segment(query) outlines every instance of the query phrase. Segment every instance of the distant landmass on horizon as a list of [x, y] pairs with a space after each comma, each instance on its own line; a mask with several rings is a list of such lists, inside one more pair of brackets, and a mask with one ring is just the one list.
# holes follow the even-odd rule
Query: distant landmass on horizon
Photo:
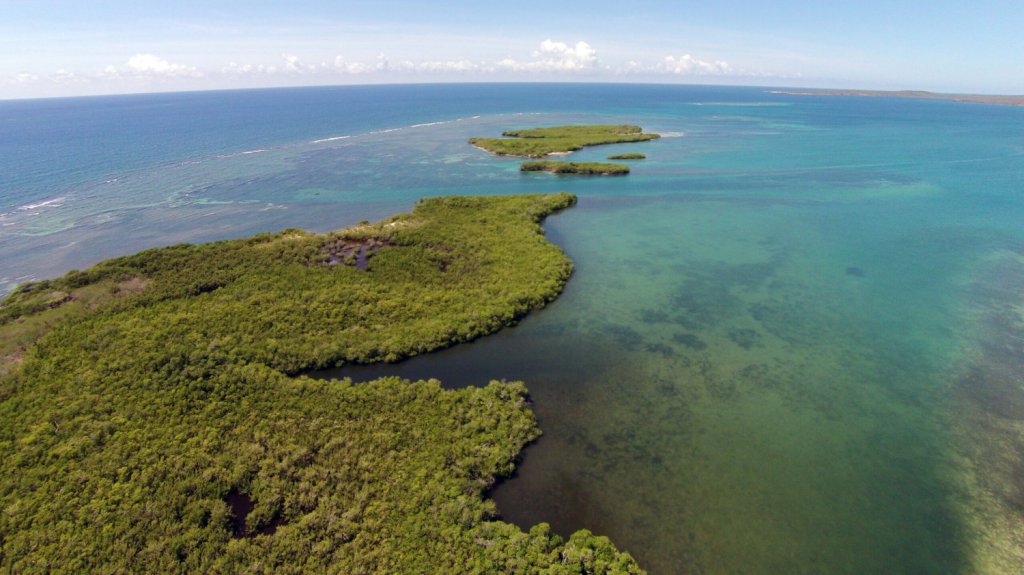
[[801, 95], [807, 95], [883, 97], [889, 97], [942, 100], [961, 102], [1016, 106], [1024, 106], [1024, 95], [994, 95], [972, 94], [950, 94], [916, 90], [885, 91], [881, 90], [831, 89], [795, 89], [791, 90], [772, 90], [772, 94]]

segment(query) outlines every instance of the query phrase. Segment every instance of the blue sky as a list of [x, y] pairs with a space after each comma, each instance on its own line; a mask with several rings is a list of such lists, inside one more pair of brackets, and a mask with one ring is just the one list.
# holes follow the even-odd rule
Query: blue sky
[[795, 0], [691, 2], [620, 1], [491, 3], [487, 2], [331, 1], [137, 1], [0, 0], [0, 98], [8, 98], [271, 86], [444, 81], [571, 81], [696, 83], [899, 89], [1024, 94], [1024, 3], [1001, 0], [812, 2]]

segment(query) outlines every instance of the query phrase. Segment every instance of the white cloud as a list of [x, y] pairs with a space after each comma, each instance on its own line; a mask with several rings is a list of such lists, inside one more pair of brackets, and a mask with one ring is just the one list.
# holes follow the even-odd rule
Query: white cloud
[[662, 71], [679, 75], [725, 75], [733, 73], [733, 70], [729, 63], [721, 60], [709, 61], [702, 60], [695, 58], [689, 54], [685, 54], [677, 58], [671, 55], [664, 58], [660, 67]]
[[326, 70], [329, 66], [325, 61], [318, 64], [306, 64], [297, 56], [293, 54], [282, 54], [281, 56], [283, 63], [280, 69], [281, 72], [295, 74], [314, 74]]
[[[326, 81], [342, 76], [369, 76], [424, 74], [466, 74], [491, 75], [505, 73], [594, 73], [699, 76], [747, 75], [721, 60], [702, 60], [687, 54], [678, 57], [668, 56], [659, 61], [647, 62], [632, 60], [617, 66], [602, 65], [595, 48], [583, 40], [572, 44], [546, 39], [530, 52], [530, 60], [519, 60], [510, 57], [495, 61], [480, 60], [476, 61], [465, 58], [442, 60], [419, 60], [409, 59], [393, 60], [381, 52], [372, 60], [350, 60], [341, 55], [315, 63], [307, 63], [295, 54], [283, 53], [278, 64], [239, 64], [233, 61], [219, 71], [224, 75], [236, 77], [251, 76], [301, 76], [320, 77]], [[181, 67], [158, 59], [159, 63], [146, 59], [145, 69], [177, 70]]]
[[197, 77], [201, 75], [196, 68], [182, 64], [174, 63], [162, 59], [152, 54], [137, 54], [128, 60], [127, 65], [128, 70], [138, 75], [181, 77]]
[[383, 54], [378, 55], [375, 62], [369, 63], [347, 60], [341, 55], [336, 56], [332, 61], [322, 61], [318, 63], [307, 64], [294, 54], [282, 54], [283, 63], [279, 67], [275, 66], [253, 65], [240, 65], [233, 62], [221, 70], [225, 73], [239, 76], [246, 75], [274, 74], [301, 75], [362, 75], [380, 72], [409, 72], [416, 71], [425, 66], [427, 70], [436, 67], [444, 67], [439, 64], [429, 62], [417, 63], [410, 61], [402, 61], [394, 64]]
[[77, 73], [61, 68], [45, 78], [54, 84], [66, 87], [71, 86], [76, 86], [87, 85], [92, 79], [91, 75]]
[[358, 76], [374, 74], [403, 73], [462, 73], [492, 71], [486, 65], [465, 59], [451, 60], [431, 60], [419, 61], [407, 60], [393, 61], [384, 54], [380, 54], [371, 62], [350, 61], [338, 54], [333, 60], [309, 65], [293, 54], [282, 54], [283, 63], [281, 67], [255, 65], [240, 65], [233, 62], [221, 70], [225, 73], [238, 76], [247, 75], [270, 74], [276, 72], [284, 74], [321, 75], [328, 77], [333, 75]]
[[737, 77], [778, 77], [764, 72], [755, 73], [736, 67], [723, 60], [697, 58], [690, 54], [622, 60], [599, 58], [597, 49], [584, 41], [569, 43], [548, 38], [516, 56], [500, 59], [489, 57], [476, 45], [455, 45], [462, 52], [434, 60], [427, 54], [413, 51], [392, 59], [380, 52], [374, 59], [370, 53], [355, 59], [313, 52], [281, 53], [277, 59], [221, 62], [202, 68], [167, 60], [150, 53], [137, 53], [120, 65], [110, 65], [98, 71], [65, 70], [49, 73], [23, 71], [19, 74], [0, 75], [0, 85], [15, 86], [22, 92], [59, 94], [73, 91], [103, 93], [171, 88], [183, 89], [358, 83], [420, 79], [438, 81], [458, 76], [483, 80], [537, 77], [559, 78], [577, 76], [584, 78], [635, 76], [649, 78], [675, 77], [682, 81], [697, 81], [701, 78]]
[[373, 69], [362, 62], [352, 62], [346, 61], [340, 54], [334, 58], [332, 67], [335, 72], [346, 74], [357, 75], [364, 74], [371, 71]]
[[557, 42], [547, 38], [540, 45], [539, 49], [532, 52], [531, 56], [536, 59], [528, 62], [520, 62], [511, 58], [503, 59], [497, 63], [497, 67], [515, 71], [546, 72], [575, 72], [593, 70], [597, 68], [598, 59], [596, 50], [584, 41], [577, 42], [573, 47], [563, 42]]
[[459, 73], [483, 71], [484, 67], [468, 60], [435, 61], [426, 61], [415, 64], [416, 71], [432, 73], [437, 72], [455, 72]]
[[36, 82], [40, 79], [38, 75], [29, 73], [22, 72], [14, 75], [10, 77], [10, 82], [14, 84], [28, 84]]
[[550, 62], [560, 69], [580, 69], [593, 68], [597, 63], [597, 53], [590, 45], [582, 41], [577, 42], [575, 46], [571, 47], [561, 42], [557, 42], [547, 39], [541, 43], [540, 49], [532, 54], [534, 57], [543, 56], [548, 58], [544, 62]]
[[104, 68], [103, 74], [110, 77], [161, 78], [198, 78], [204, 76], [197, 68], [177, 63], [173, 63], [148, 53], [140, 53], [128, 59], [125, 65], [121, 67], [109, 65]]
[[239, 64], [233, 61], [221, 69], [222, 73], [229, 76], [267, 75], [277, 73], [277, 67], [272, 65], [268, 66], [260, 64], [256, 65], [248, 64]]

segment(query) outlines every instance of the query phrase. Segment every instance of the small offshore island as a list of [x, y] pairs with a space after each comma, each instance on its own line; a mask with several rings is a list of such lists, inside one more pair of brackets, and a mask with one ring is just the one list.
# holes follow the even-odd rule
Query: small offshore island
[[543, 160], [524, 162], [520, 167], [520, 171], [527, 172], [546, 172], [561, 175], [627, 175], [630, 171], [629, 165], [599, 162], [570, 162]]
[[[472, 138], [468, 141], [474, 146], [499, 155], [521, 156], [535, 158], [541, 158], [551, 155], [565, 155], [589, 146], [648, 141], [659, 138], [660, 134], [644, 133], [639, 125], [570, 125], [505, 131], [502, 138]], [[524, 162], [520, 167], [521, 172], [545, 172], [561, 175], [626, 175], [631, 172], [628, 165], [603, 162], [570, 162], [546, 160]], [[609, 157], [609, 159], [645, 159], [645, 154], [629, 153]]]
[[391, 377], [357, 385], [348, 380], [320, 381], [296, 374], [324, 366], [397, 360], [492, 333], [556, 298], [570, 277], [573, 262], [543, 236], [542, 218], [575, 204], [575, 195], [552, 195], [432, 198], [420, 201], [410, 213], [324, 235], [295, 230], [199, 245], [180, 244], [105, 261], [57, 279], [23, 285], [0, 304], [0, 454], [6, 470], [0, 477], [0, 565], [5, 572], [467, 573], [642, 574], [631, 555], [617, 551], [609, 540], [582, 530], [564, 541], [542, 523], [526, 532], [497, 519], [495, 503], [482, 497], [496, 477], [511, 474], [518, 452], [540, 434], [522, 383], [491, 382], [485, 387], [444, 391], [437, 380], [411, 382]]
[[553, 154], [566, 154], [588, 146], [649, 141], [660, 138], [660, 134], [644, 133], [641, 127], [636, 125], [569, 125], [563, 126], [504, 131], [501, 138], [470, 138], [469, 143], [484, 150], [500, 155], [518, 156], [538, 158]]
[[620, 154], [610, 155], [606, 158], [612, 160], [633, 160], [646, 159], [646, 155], [642, 153], [624, 153]]

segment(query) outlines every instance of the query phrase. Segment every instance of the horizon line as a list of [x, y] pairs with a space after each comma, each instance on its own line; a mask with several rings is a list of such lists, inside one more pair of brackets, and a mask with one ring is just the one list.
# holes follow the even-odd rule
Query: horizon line
[[[625, 86], [630, 85], [723, 88], [744, 88], [770, 90], [780, 94], [813, 96], [817, 95], [863, 97], [895, 97], [909, 99], [929, 99], [991, 104], [1006, 104], [1024, 107], [1024, 94], [1006, 94], [971, 92], [942, 92], [912, 88], [884, 89], [846, 87], [827, 87], [716, 83], [646, 81], [633, 79], [629, 81], [559, 80], [531, 80], [414, 81], [382, 82], [365, 82], [341, 84], [325, 84], [237, 87], [181, 90], [177, 89], [130, 92], [115, 92], [96, 94], [42, 96], [32, 97], [0, 97], [0, 103], [25, 102], [47, 100], [59, 100], [180, 94], [196, 94], [226, 92], [375, 87], [387, 86], [400, 87], [459, 85], [528, 85], [532, 84], [547, 85], [584, 85]], [[990, 98], [998, 101], [981, 101]], [[1011, 103], [997, 100], [1011, 100]]]

